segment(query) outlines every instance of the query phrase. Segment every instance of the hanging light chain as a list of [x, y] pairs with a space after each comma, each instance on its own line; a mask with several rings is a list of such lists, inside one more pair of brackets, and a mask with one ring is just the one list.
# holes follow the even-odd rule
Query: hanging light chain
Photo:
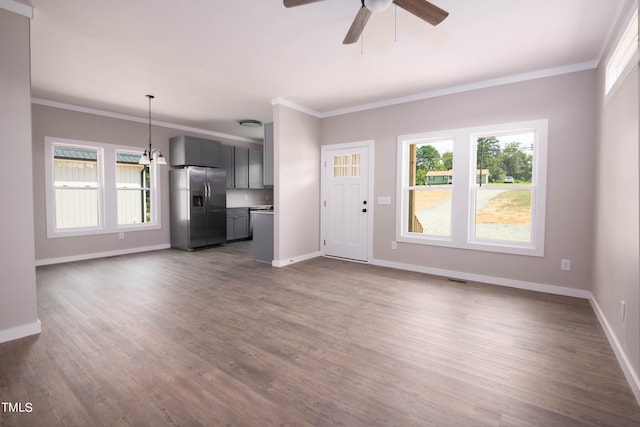
[[149, 141], [148, 139], [149, 145], [149, 150], [148, 154], [151, 161], [152, 147], [152, 145], [151, 128], [152, 127], [151, 122], [151, 100], [155, 98], [154, 97], [153, 95], [145, 95], [148, 97], [149, 101], [148, 115], [149, 119], [149, 125], [148, 123], [149, 131]]

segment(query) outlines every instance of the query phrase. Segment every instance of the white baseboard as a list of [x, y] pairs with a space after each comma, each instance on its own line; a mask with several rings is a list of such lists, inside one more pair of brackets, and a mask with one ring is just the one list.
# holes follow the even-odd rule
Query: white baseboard
[[284, 260], [272, 260], [272, 266], [277, 267], [283, 267], [299, 262], [322, 256], [322, 252], [318, 251], [294, 257]]
[[0, 330], [0, 343], [6, 342], [14, 340], [41, 333], [41, 323], [39, 319], [37, 321], [32, 323], [4, 330]]
[[592, 295], [590, 302], [614, 352], [619, 363], [637, 401], [640, 405], [640, 379], [637, 372], [636, 373], [626, 354], [595, 298]]
[[86, 260], [90, 259], [103, 258], [128, 254], [144, 252], [167, 249], [172, 246], [169, 244], [163, 244], [159, 245], [133, 248], [131, 248], [121, 250], [91, 253], [66, 257], [44, 259], [35, 261], [35, 266], [40, 266], [63, 263]]
[[585, 290], [558, 286], [505, 278], [441, 269], [394, 262], [384, 260], [374, 259], [369, 262], [375, 265], [417, 272], [454, 279], [484, 283], [514, 288], [541, 292], [585, 299], [590, 299], [591, 293]]

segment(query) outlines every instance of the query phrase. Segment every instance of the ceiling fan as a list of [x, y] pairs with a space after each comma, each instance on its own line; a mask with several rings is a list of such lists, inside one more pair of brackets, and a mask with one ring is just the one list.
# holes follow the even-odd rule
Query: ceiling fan
[[[351, 44], [357, 42], [361, 35], [369, 19], [373, 13], [381, 11], [385, 9], [393, 3], [434, 26], [443, 21], [450, 13], [425, 0], [361, 0], [362, 5], [345, 37], [343, 44]], [[317, 2], [322, 0], [284, 0], [284, 6], [288, 8]]]

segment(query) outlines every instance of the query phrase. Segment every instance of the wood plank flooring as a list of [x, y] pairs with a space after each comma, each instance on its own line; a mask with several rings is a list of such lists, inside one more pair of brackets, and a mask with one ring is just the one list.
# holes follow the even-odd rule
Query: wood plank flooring
[[40, 336], [0, 344], [0, 401], [33, 404], [30, 413], [10, 413], [0, 408], [0, 426], [269, 426], [273, 425], [422, 426], [640, 426], [640, 410], [588, 301], [479, 284], [462, 284], [420, 274], [324, 258], [318, 258], [279, 269], [251, 260], [249, 241], [190, 253], [170, 250], [37, 268], [39, 314], [43, 330]]

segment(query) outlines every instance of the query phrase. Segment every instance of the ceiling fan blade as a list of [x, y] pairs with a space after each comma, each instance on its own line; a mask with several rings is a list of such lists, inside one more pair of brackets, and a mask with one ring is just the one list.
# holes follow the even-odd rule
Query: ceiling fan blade
[[372, 14], [370, 10], [363, 6], [362, 6], [358, 12], [353, 22], [344, 39], [343, 44], [352, 44], [358, 41], [368, 21]]
[[299, 6], [314, 3], [320, 1], [324, 1], [322, 0], [284, 0], [283, 2], [285, 7], [287, 8]]
[[448, 12], [425, 0], [394, 0], [394, 3], [398, 6], [429, 23], [435, 26], [442, 22], [449, 14]]

